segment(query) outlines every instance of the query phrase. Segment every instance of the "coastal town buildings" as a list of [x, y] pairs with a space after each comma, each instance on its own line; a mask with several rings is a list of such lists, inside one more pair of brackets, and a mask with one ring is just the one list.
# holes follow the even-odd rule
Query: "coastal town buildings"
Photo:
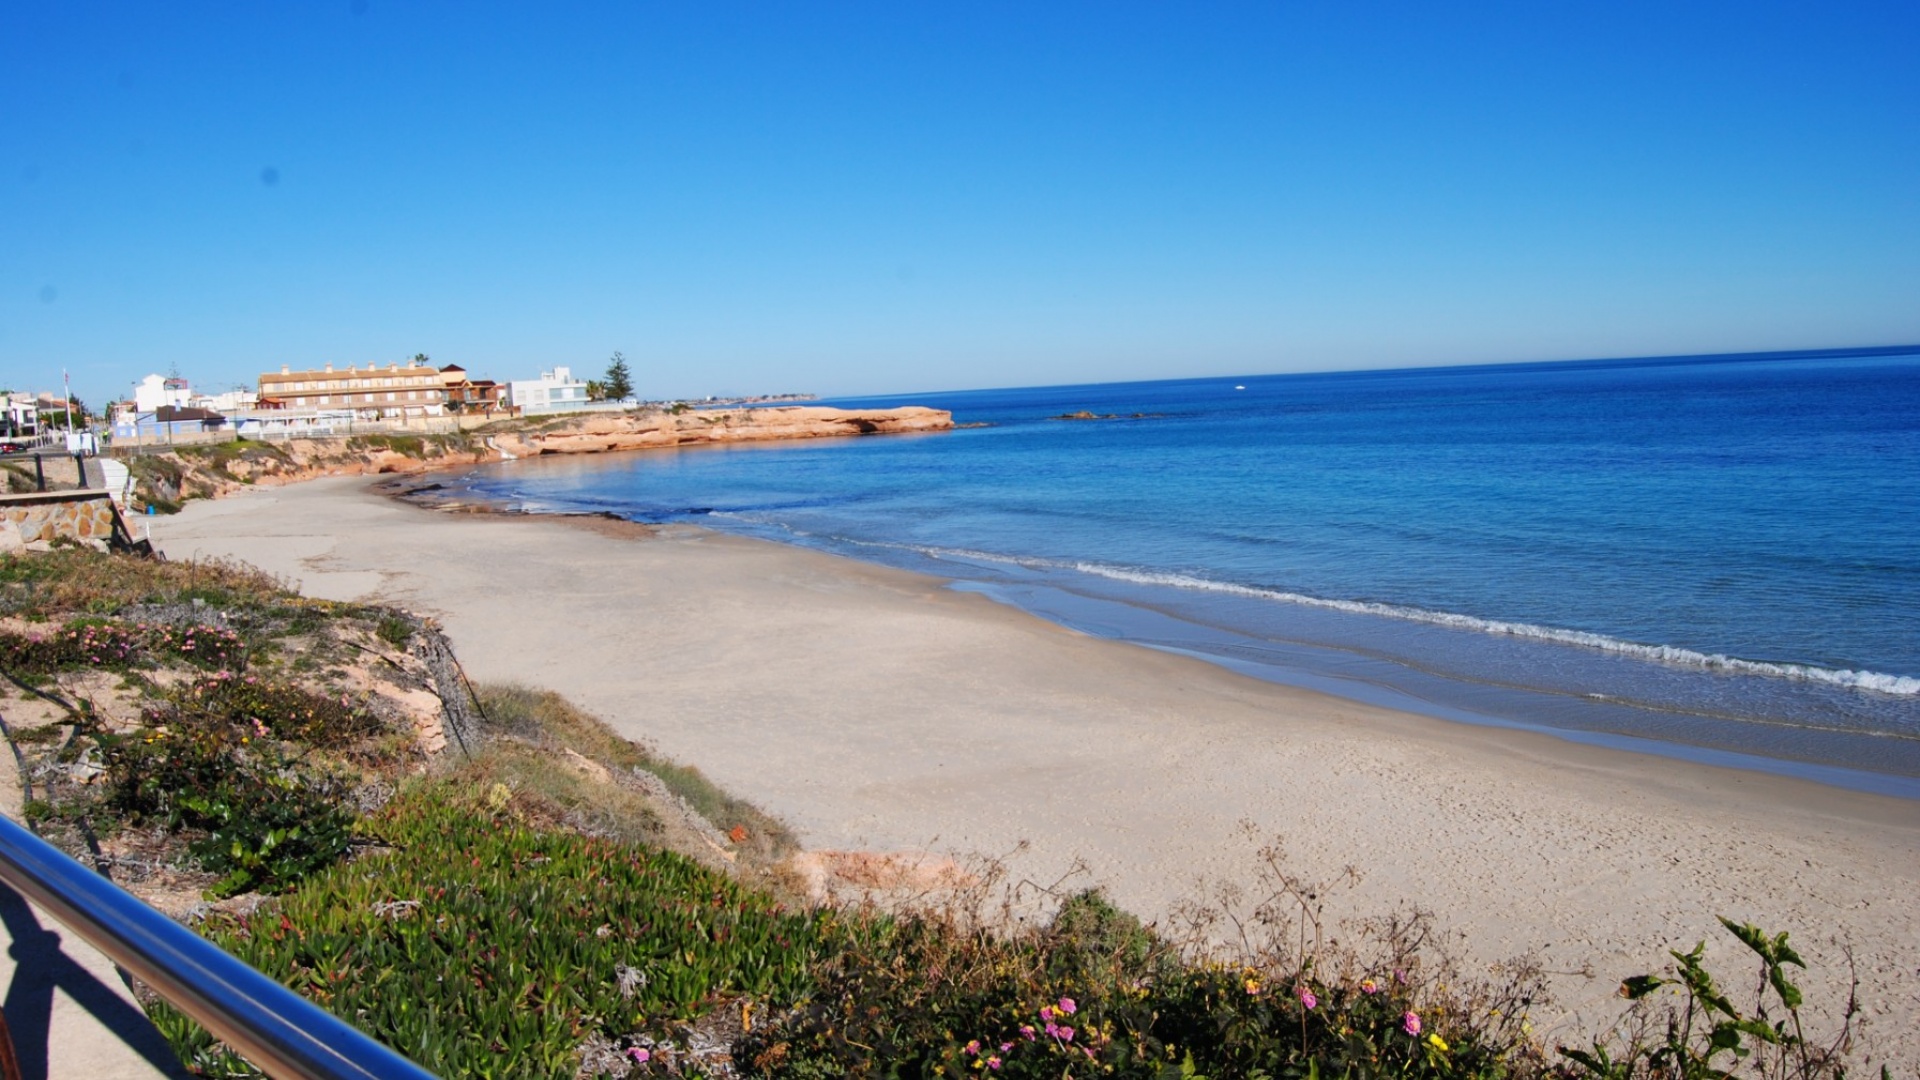
[[472, 379], [464, 368], [451, 364], [440, 368], [448, 412], [491, 415], [512, 412], [505, 399], [506, 387], [491, 379]]
[[257, 392], [249, 388], [236, 388], [217, 394], [196, 393], [188, 400], [189, 407], [205, 409], [225, 415], [248, 411], [256, 408], [258, 400]]
[[587, 383], [574, 378], [569, 367], [557, 366], [551, 370], [543, 371], [537, 380], [511, 380], [507, 383], [506, 404], [528, 413], [536, 413], [584, 410], [588, 404]]
[[164, 376], [157, 374], [150, 374], [134, 385], [133, 403], [136, 411], [150, 413], [163, 408], [184, 408], [189, 406], [192, 395], [190, 384], [187, 379], [176, 376]]
[[39, 428], [37, 403], [27, 395], [11, 392], [0, 392], [0, 435], [10, 438], [37, 435]]
[[403, 364], [391, 363], [385, 367], [351, 365], [342, 371], [329, 364], [320, 369], [294, 371], [284, 365], [279, 373], [263, 373], [259, 378], [259, 405], [263, 408], [282, 408], [298, 410], [349, 410], [360, 419], [406, 419], [444, 414], [446, 401], [445, 383], [439, 370], [416, 359]]

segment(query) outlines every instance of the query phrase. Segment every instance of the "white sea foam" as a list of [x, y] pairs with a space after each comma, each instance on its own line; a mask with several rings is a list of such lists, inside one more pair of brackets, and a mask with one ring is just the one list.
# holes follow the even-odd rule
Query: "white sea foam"
[[1190, 575], [1132, 569], [1078, 561], [1070, 567], [1083, 573], [1129, 582], [1222, 593], [1358, 614], [1376, 616], [1489, 634], [1580, 646], [1657, 662], [1718, 672], [1818, 682], [1898, 696], [1920, 696], [1920, 678], [1866, 671], [1832, 669], [1809, 665], [1756, 661], [1665, 645], [1647, 645], [1589, 632], [1556, 628], [1373, 602], [1326, 599], [1296, 593], [1214, 581]]
[[1041, 570], [1068, 570], [1131, 583], [1205, 591], [1439, 626], [1460, 630], [1584, 647], [1654, 662], [1725, 673], [1815, 682], [1902, 697], [1920, 696], [1920, 677], [1749, 660], [1666, 645], [1648, 645], [1594, 633], [1374, 602], [1329, 599], [1284, 591], [1217, 581], [1186, 574], [1136, 569], [1085, 561], [1062, 561], [1037, 557], [1008, 555], [974, 550], [842, 538], [851, 545], [909, 551], [937, 559], [992, 563]]

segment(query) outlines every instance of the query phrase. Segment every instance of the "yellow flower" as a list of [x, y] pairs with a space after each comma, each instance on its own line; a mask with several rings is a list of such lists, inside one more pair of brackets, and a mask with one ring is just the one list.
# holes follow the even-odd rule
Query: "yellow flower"
[[1450, 1048], [1446, 1042], [1436, 1033], [1428, 1035], [1428, 1042], [1436, 1049], [1442, 1052], [1447, 1052]]

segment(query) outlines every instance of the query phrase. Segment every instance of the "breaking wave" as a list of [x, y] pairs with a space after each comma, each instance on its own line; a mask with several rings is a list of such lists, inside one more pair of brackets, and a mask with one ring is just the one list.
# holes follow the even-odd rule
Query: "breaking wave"
[[1283, 591], [1219, 582], [1183, 574], [1136, 570], [1077, 561], [1071, 569], [1115, 580], [1237, 595], [1357, 614], [1364, 614], [1490, 634], [1579, 646], [1656, 662], [1716, 672], [1810, 681], [1898, 696], [1920, 696], [1920, 678], [1866, 671], [1823, 668], [1809, 665], [1756, 661], [1665, 645], [1647, 645], [1593, 633], [1374, 602], [1327, 599]]
[[1377, 602], [1330, 599], [1280, 590], [1217, 581], [1187, 574], [1129, 568], [1091, 562], [1015, 557], [972, 550], [865, 542], [861, 546], [897, 547], [937, 558], [988, 562], [1037, 569], [1068, 570], [1128, 583], [1210, 592], [1419, 623], [1479, 633], [1583, 647], [1647, 661], [1713, 672], [1813, 682], [1899, 697], [1920, 697], [1920, 677], [1752, 660], [1667, 645], [1648, 645], [1590, 632], [1493, 619]]

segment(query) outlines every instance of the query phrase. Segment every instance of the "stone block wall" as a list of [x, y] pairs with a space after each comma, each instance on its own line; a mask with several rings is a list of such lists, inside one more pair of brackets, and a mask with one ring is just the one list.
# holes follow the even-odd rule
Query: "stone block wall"
[[55, 492], [0, 496], [0, 552], [30, 544], [48, 543], [60, 536], [103, 547], [114, 534], [118, 518], [117, 510], [106, 491]]

